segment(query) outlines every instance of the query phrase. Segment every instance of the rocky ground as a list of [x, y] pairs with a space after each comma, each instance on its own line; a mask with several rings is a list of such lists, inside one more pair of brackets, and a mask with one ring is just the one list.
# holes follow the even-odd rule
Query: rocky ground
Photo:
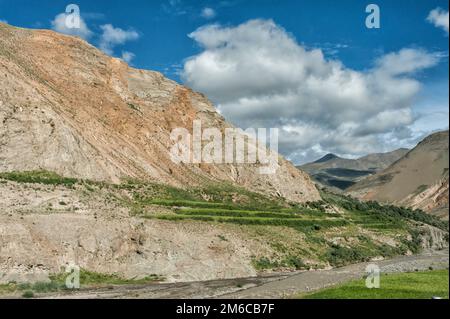
[[183, 283], [117, 286], [111, 286], [99, 289], [82, 290], [74, 292], [59, 293], [42, 296], [42, 298], [72, 299], [109, 298], [174, 298], [178, 299], [203, 298], [252, 299], [287, 298], [300, 293], [309, 292], [363, 277], [366, 273], [365, 269], [368, 264], [375, 264], [379, 266], [382, 273], [390, 273], [420, 271], [432, 269], [449, 269], [449, 253], [447, 249], [441, 251], [429, 251], [420, 255], [398, 257], [390, 260], [378, 261], [357, 264], [335, 269], [311, 271], [288, 274], [274, 274], [266, 276], [247, 278]]
[[[174, 213], [171, 208], [157, 205], [137, 206], [140, 202], [129, 197], [141, 191], [149, 192], [146, 185], [124, 185], [118, 189], [117, 185], [79, 182], [73, 185], [51, 185], [40, 183], [24, 183], [0, 178], [0, 192], [2, 196], [0, 203], [0, 285], [12, 282], [48, 282], [50, 275], [63, 272], [66, 266], [74, 264], [86, 270], [101, 274], [115, 274], [126, 279], [139, 279], [154, 275], [164, 278], [165, 283], [192, 282], [238, 278], [255, 277], [263, 271], [289, 271], [293, 269], [328, 269], [341, 263], [352, 263], [388, 254], [395, 249], [390, 255], [412, 253], [407, 250], [398, 250], [407, 240], [410, 245], [413, 239], [405, 228], [377, 229], [379, 220], [371, 221], [370, 216], [346, 212], [336, 206], [328, 213], [317, 211], [305, 216], [275, 219], [280, 225], [245, 225], [237, 223], [207, 222]], [[420, 227], [424, 232], [421, 246], [426, 249], [447, 247], [448, 233], [435, 227], [425, 225]], [[289, 227], [287, 221], [306, 222], [314, 218], [315, 229]], [[334, 227], [326, 225], [337, 220], [349, 223]], [[333, 246], [339, 257], [335, 262], [329, 254]], [[233, 221], [238, 222], [250, 218], [251, 212], [240, 218], [235, 217]], [[151, 216], [164, 216], [183, 220], [164, 220]], [[356, 250], [357, 259], [352, 259], [351, 250]], [[243, 213], [235, 210], [226, 210], [227, 213]], [[271, 220], [254, 217], [252, 221]], [[268, 213], [283, 216], [281, 212]]]
[[168, 282], [179, 281], [192, 281], [239, 277], [256, 276], [256, 271], [251, 265], [251, 256], [259, 251], [271, 251], [268, 245], [259, 243], [243, 235], [231, 225], [210, 225], [199, 222], [174, 223], [174, 222], [130, 216], [129, 209], [108, 197], [108, 191], [97, 189], [93, 192], [86, 191], [83, 187], [72, 189], [66, 187], [7, 182], [0, 184], [0, 193], [2, 197], [0, 204], [0, 283], [7, 283], [11, 281], [48, 281], [48, 274], [60, 272], [65, 265], [73, 264], [100, 273], [117, 273], [126, 278], [141, 277], [152, 274], [163, 276]]

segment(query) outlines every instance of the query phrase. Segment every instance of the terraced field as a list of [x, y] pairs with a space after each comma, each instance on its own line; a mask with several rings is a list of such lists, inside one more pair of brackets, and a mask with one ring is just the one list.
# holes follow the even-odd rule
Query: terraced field
[[192, 203], [188, 206], [172, 206], [173, 210], [173, 214], [155, 215], [146, 215], [147, 218], [156, 218], [175, 221], [180, 220], [192, 220], [209, 222], [230, 223], [246, 225], [288, 226], [303, 231], [318, 230], [333, 227], [340, 227], [348, 224], [348, 221], [337, 214], [317, 212], [307, 210], [293, 209], [266, 210], [264, 211], [250, 208], [244, 209], [237, 207], [231, 207], [224, 209], [222, 203], [208, 203], [209, 208], [200, 208], [204, 203], [199, 202], [197, 203]]
[[[249, 252], [254, 268], [258, 270], [274, 270], [317, 269], [331, 266], [336, 267], [354, 263], [368, 261], [374, 258], [390, 258], [394, 256], [420, 252], [423, 246], [442, 247], [448, 243], [448, 224], [421, 211], [392, 206], [384, 206], [374, 202], [361, 202], [350, 197], [321, 191], [322, 200], [318, 202], [298, 203], [287, 202], [281, 198], [269, 197], [227, 184], [207, 184], [203, 187], [176, 188], [165, 185], [131, 180], [126, 180], [119, 184], [113, 184], [62, 177], [50, 172], [12, 172], [0, 174], [0, 182], [11, 181], [15, 183], [27, 184], [29, 188], [39, 190], [43, 184], [47, 187], [64, 187], [86, 202], [104, 202], [127, 211], [130, 218], [152, 221], [162, 220], [171, 223], [180, 223], [180, 227], [188, 225], [194, 229], [201, 228], [214, 229], [224, 234], [216, 235], [224, 245], [228, 245], [230, 250], [246, 248], [246, 246], [233, 246], [226, 236], [237, 238], [258, 248]], [[46, 214], [70, 208], [60, 203], [57, 208], [50, 206], [42, 207]], [[431, 230], [443, 234], [437, 242], [431, 235]], [[85, 204], [87, 209], [93, 204]]]

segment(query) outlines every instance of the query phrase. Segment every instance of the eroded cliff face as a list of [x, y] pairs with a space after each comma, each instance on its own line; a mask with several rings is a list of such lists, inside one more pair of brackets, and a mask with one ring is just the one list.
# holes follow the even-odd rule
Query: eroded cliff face
[[60, 273], [72, 264], [88, 270], [108, 274], [117, 274], [126, 278], [141, 278], [154, 274], [163, 277], [166, 282], [187, 281], [194, 281], [255, 276], [257, 272], [252, 265], [252, 259], [258, 254], [269, 255], [274, 254], [269, 244], [250, 238], [236, 225], [213, 225], [199, 222], [177, 223], [154, 219], [147, 219], [137, 216], [130, 216], [129, 209], [112, 200], [107, 189], [97, 189], [93, 192], [86, 192], [83, 187], [69, 188], [61, 186], [9, 182], [0, 184], [0, 284], [6, 284], [10, 282], [35, 282], [48, 281], [50, 274]]
[[18, 171], [44, 169], [66, 176], [117, 182], [126, 177], [155, 181], [177, 186], [198, 185], [227, 182], [270, 195], [284, 197], [289, 200], [299, 202], [320, 200], [320, 196], [308, 175], [297, 169], [280, 157], [279, 166], [275, 174], [261, 175], [257, 164], [175, 164], [170, 157], [170, 149], [173, 144], [170, 139], [171, 130], [180, 127], [192, 130], [193, 120], [201, 120], [203, 128], [212, 127], [223, 130], [230, 126], [217, 112], [209, 100], [204, 96], [165, 78], [157, 72], [133, 69], [120, 60], [108, 56], [82, 40], [48, 31], [19, 29], [0, 23], [0, 171]]

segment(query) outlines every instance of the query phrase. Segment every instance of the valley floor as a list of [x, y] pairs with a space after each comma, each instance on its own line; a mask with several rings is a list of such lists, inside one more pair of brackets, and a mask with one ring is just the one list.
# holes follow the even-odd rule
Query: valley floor
[[428, 270], [422, 271], [393, 274], [385, 274], [380, 277], [380, 286], [376, 289], [367, 289], [365, 279], [355, 280], [344, 284], [307, 294], [300, 294], [298, 297], [302, 299], [449, 299], [449, 270]]
[[[321, 270], [292, 273], [276, 274], [250, 278], [217, 280], [200, 282], [178, 283], [168, 283], [141, 285], [129, 285], [111, 286], [98, 289], [81, 290], [74, 292], [57, 293], [38, 296], [42, 298], [73, 299], [116, 298], [120, 299], [127, 298], [181, 298], [185, 299], [196, 298], [264, 299], [279, 298], [289, 298], [297, 295], [315, 291], [328, 287], [340, 284], [364, 277], [366, 266], [371, 263], [360, 263], [330, 270]], [[379, 266], [382, 274], [424, 271], [431, 269], [449, 269], [449, 250], [424, 252], [419, 255], [397, 257], [389, 260], [370, 262]]]
[[[154, 183], [124, 180], [120, 185], [63, 177], [49, 171], [0, 173], [0, 296], [30, 297], [101, 298], [267, 298], [287, 297], [362, 277], [366, 266], [356, 263], [381, 260], [380, 266], [399, 267], [399, 271], [448, 267], [448, 253], [441, 253], [448, 245], [448, 224], [423, 212], [392, 206], [383, 206], [374, 202], [364, 203], [345, 196], [322, 192], [322, 200], [318, 202], [294, 203], [222, 184], [194, 188], [180, 189]], [[80, 268], [80, 282], [82, 290], [71, 292], [65, 289], [66, 271], [71, 264]], [[418, 256], [419, 251], [442, 250], [438, 253]], [[390, 259], [400, 255], [413, 256]]]

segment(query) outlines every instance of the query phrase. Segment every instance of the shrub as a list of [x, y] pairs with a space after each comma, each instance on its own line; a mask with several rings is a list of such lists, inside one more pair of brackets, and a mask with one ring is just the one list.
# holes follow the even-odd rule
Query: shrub
[[343, 266], [347, 264], [362, 261], [366, 258], [358, 248], [349, 248], [338, 245], [333, 244], [327, 253], [326, 258], [331, 265], [337, 267]]
[[23, 298], [33, 298], [34, 296], [34, 295], [33, 291], [27, 290], [29, 291], [25, 291], [22, 295]]
[[256, 269], [260, 270], [271, 269], [278, 267], [278, 263], [272, 261], [266, 257], [261, 257], [261, 258], [253, 262], [254, 265]]
[[286, 266], [294, 268], [298, 270], [303, 269], [307, 269], [308, 267], [303, 261], [303, 260], [295, 256], [289, 256], [284, 260], [283, 264], [287, 265]]

